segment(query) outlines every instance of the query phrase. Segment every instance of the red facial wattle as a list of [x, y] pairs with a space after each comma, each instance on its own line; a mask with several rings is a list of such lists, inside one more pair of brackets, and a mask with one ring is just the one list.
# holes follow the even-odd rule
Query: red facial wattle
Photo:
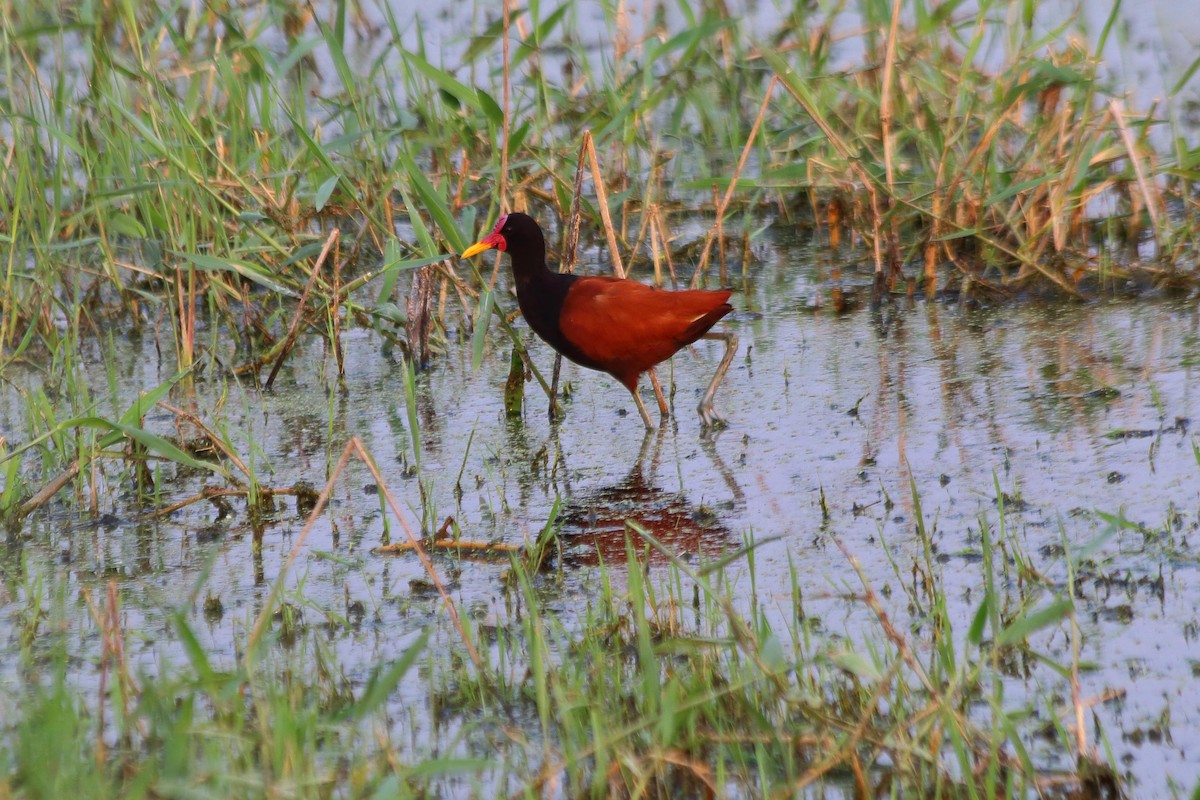
[[508, 219], [508, 215], [505, 214], [500, 216], [490, 235], [483, 240], [492, 244], [495, 249], [502, 251], [506, 250], [507, 242], [501, 232]]
[[462, 257], [467, 258], [478, 254], [488, 249], [496, 249], [500, 251], [505, 251], [507, 247], [507, 241], [505, 237], [501, 232], [505, 225], [508, 219], [508, 215], [502, 215], [497, 222], [492, 232], [481, 240], [463, 252]]

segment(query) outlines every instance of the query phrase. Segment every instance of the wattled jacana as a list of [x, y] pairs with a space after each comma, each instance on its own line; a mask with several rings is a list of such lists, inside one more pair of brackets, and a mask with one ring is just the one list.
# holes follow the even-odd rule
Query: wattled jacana
[[638, 376], [700, 338], [723, 339], [726, 345], [724, 356], [697, 409], [706, 426], [721, 421], [712, 408], [715, 393], [737, 350], [737, 336], [731, 332], [709, 333], [710, 328], [733, 309], [727, 302], [732, 292], [699, 290], [665, 291], [628, 279], [553, 272], [547, 267], [543, 232], [534, 218], [518, 211], [500, 217], [491, 233], [463, 253], [464, 259], [494, 247], [510, 256], [519, 307], [533, 331], [562, 355], [579, 365], [611, 374], [630, 391], [648, 429], [654, 425], [638, 393]]

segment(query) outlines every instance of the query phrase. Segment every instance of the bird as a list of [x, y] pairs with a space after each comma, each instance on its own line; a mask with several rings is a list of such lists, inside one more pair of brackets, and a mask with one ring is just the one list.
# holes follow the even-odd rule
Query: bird
[[[610, 374], [630, 391], [647, 429], [655, 427], [637, 389], [640, 375], [700, 338], [721, 339], [725, 342], [725, 353], [697, 409], [706, 428], [725, 424], [712, 408], [715, 393], [737, 350], [738, 338], [732, 331], [709, 332], [716, 323], [732, 311], [729, 290], [661, 290], [630, 279], [555, 272], [547, 267], [544, 235], [536, 219], [524, 213], [514, 212], [500, 216], [491, 233], [462, 252], [465, 259], [494, 248], [509, 255], [520, 311], [534, 332], [565, 358], [584, 367]], [[664, 423], [669, 412], [660, 397]]]

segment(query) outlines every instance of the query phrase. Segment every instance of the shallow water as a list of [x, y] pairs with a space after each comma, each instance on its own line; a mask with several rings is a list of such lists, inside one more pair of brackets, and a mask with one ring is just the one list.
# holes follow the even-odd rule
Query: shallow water
[[[845, 594], [861, 588], [840, 546], [857, 559], [875, 590], [888, 590], [923, 557], [911, 487], [919, 494], [956, 632], [963, 635], [979, 602], [980, 525], [998, 526], [997, 485], [1007, 499], [1005, 522], [1034, 568], [1065, 591], [1064, 545], [1077, 549], [1109, 529], [1099, 513], [1121, 515], [1144, 528], [1120, 530], [1080, 572], [1077, 602], [1084, 638], [1083, 696], [1119, 695], [1094, 706], [1095, 718], [1139, 796], [1189, 792], [1200, 779], [1200, 696], [1191, 689], [1200, 660], [1196, 542], [1200, 534], [1200, 471], [1191, 421], [1200, 419], [1200, 315], [1194, 299], [970, 308], [955, 303], [898, 300], [875, 312], [865, 306], [835, 314], [829, 299], [836, 288], [859, 298], [868, 276], [834, 277], [828, 253], [780, 237], [738, 284], [729, 325], [741, 338], [740, 350], [716, 404], [730, 428], [705, 436], [693, 407], [720, 355], [720, 343], [701, 343], [678, 355], [660, 374], [674, 388], [677, 414], [665, 428], [646, 436], [625, 390], [607, 376], [564, 365], [571, 392], [564, 420], [550, 424], [538, 385], [528, 382], [523, 421], [504, 420], [501, 395], [509, 354], [494, 326], [484, 364], [472, 371], [468, 330], [451, 327], [448, 347], [417, 380], [422, 467], [415, 472], [400, 361], [371, 330], [346, 331], [347, 387], [337, 389], [332, 358], [318, 338], [303, 339], [269, 393], [220, 377], [197, 377], [192, 402], [201, 419], [220, 422], [267, 486], [285, 487], [304, 479], [320, 487], [349, 437], [360, 436], [415, 525], [420, 513], [419, 474], [427, 482], [434, 528], [451, 515], [466, 539], [521, 544], [536, 538], [560, 496], [565, 584], [549, 603], [566, 617], [594, 592], [595, 563], [623, 564], [625, 519], [636, 519], [678, 552], [714, 554], [756, 537], [757, 605], [783, 620], [791, 611], [791, 565], [795, 564], [807, 611], [831, 635], [857, 636], [869, 622]], [[90, 626], [79, 592], [118, 579], [133, 665], [151, 672], [186, 660], [169, 621], [182, 608], [201, 632], [213, 660], [232, 659], [304, 521], [289, 499], [265, 523], [261, 550], [240, 498], [226, 517], [204, 502], [159, 519], [130, 506], [126, 486], [101, 483], [97, 518], [78, 511], [67, 495], [31, 518], [0, 555], [5, 587], [0, 605], [0, 681], [18, 686], [18, 626], [28, 575], [53, 574], [72, 625]], [[293, 601], [315, 625], [337, 610], [356, 621], [329, 634], [348, 679], [362, 682], [375, 664], [397, 656], [427, 621], [431, 601], [416, 557], [372, 554], [384, 535], [379, 499], [369, 472], [353, 463], [335, 489], [331, 509], [315, 526], [292, 573]], [[135, 395], [172, 375], [175, 360], [144, 335], [85, 345], [80, 371], [102, 413], [116, 416]], [[461, 608], [477, 618], [503, 617], [500, 580], [507, 565], [441, 558], [439, 563]], [[0, 388], [0, 436], [21, 441], [26, 394], [40, 379], [32, 372]], [[158, 482], [163, 506], [217, 479], [162, 467]], [[1050, 672], [1037, 668], [1011, 681], [1009, 697], [1045, 697]], [[886, 603], [921, 648], [929, 636], [897, 590]], [[1054, 628], [1036, 647], [1067, 664], [1070, 642]], [[86, 633], [73, 643], [79, 657], [95, 658], [99, 638]], [[164, 412], [149, 416], [146, 427], [170, 434], [173, 418]], [[535, 361], [549, 375], [550, 350], [531, 340]], [[94, 668], [81, 667], [71, 680], [86, 688], [98, 680]], [[221, 612], [204, 609], [209, 596], [221, 599]], [[404, 537], [393, 518], [390, 537]]]

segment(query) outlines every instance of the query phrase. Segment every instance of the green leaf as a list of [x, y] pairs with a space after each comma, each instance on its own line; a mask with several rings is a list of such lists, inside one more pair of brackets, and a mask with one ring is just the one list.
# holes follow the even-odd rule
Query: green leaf
[[172, 620], [179, 640], [182, 644], [188, 658], [201, 681], [207, 683], [215, 679], [215, 673], [212, 668], [206, 652], [186, 620], [185, 615], [181, 612], [173, 615]]
[[1048, 182], [1054, 182], [1062, 177], [1063, 171], [1046, 174], [1013, 184], [988, 198], [984, 202], [985, 207], [989, 207]]
[[306, 56], [322, 44], [323, 39], [313, 36], [308, 36], [296, 40], [295, 45], [291, 51], [274, 67], [273, 72], [278, 75], [286, 75]]
[[[696, 27], [690, 27], [658, 46], [651, 49], [646, 60], [651, 63], [674, 50], [681, 49], [688, 51], [701, 40], [735, 24], [737, 20], [730, 18], [719, 18], [713, 17]], [[651, 38], [651, 42], [657, 41]]]
[[403, 165], [410, 183], [455, 252], [462, 252], [468, 245], [466, 238], [458, 227], [457, 221], [439, 192], [418, 167], [410, 155], [402, 149], [397, 156]]
[[1074, 604], [1069, 598], [1059, 597], [1048, 605], [1034, 612], [1020, 616], [1005, 628], [996, 639], [996, 645], [1002, 647], [1022, 641], [1030, 634], [1038, 630], [1055, 624], [1070, 614], [1074, 608]]
[[561, 20], [565, 14], [571, 7], [571, 3], [564, 3], [534, 27], [533, 35], [519, 44], [512, 56], [510, 69], [515, 71], [522, 63], [534, 54], [540, 51], [542, 41], [546, 39], [552, 30]]
[[407, 324], [408, 319], [405, 311], [393, 302], [386, 302], [368, 310], [371, 315], [379, 319], [401, 326]]
[[309, 134], [291, 112], [285, 104], [281, 109], [292, 124], [294, 132], [303, 140], [307, 149], [322, 165], [328, 172], [336, 174], [337, 170], [326, 152]]
[[782, 645], [778, 638], [768, 631], [759, 643], [759, 654], [762, 661], [768, 666], [777, 671], [783, 671], [788, 665]]
[[492, 312], [492, 308], [494, 301], [494, 292], [490, 289], [484, 288], [481, 294], [479, 305], [476, 315], [475, 324], [472, 339], [472, 370], [478, 369], [482, 359], [485, 341], [486, 332], [488, 328]]
[[[414, 269], [433, 263], [449, 259], [453, 255], [444, 253], [425, 258], [390, 261], [385, 255], [385, 263], [379, 269], [366, 273], [343, 287], [341, 292], [342, 296], [346, 296], [351, 292], [355, 291], [373, 280], [385, 275], [393, 279], [390, 284], [394, 285], [394, 276], [401, 271]], [[385, 298], [391, 295], [391, 289], [386, 280], [378, 296], [378, 303], [385, 302]], [[391, 252], [392, 259], [398, 257], [398, 247]]]
[[324, 207], [332, 193], [336, 187], [340, 179], [339, 175], [335, 174], [324, 182], [318, 189], [314, 198], [314, 206], [316, 211], [321, 211]]
[[1137, 525], [1125, 520], [1123, 516], [1115, 516], [1098, 512], [1099, 517], [1108, 523], [1106, 529], [1078, 548], [1072, 548], [1069, 554], [1072, 562], [1078, 564], [1090, 559], [1111, 539], [1120, 531], [1127, 528], [1137, 529]]
[[499, 126], [503, 125], [504, 115], [503, 110], [491, 96], [480, 87], [476, 92], [480, 106], [488, 118], [494, 125]]
[[[161, 399], [167, 394], [174, 384], [191, 371], [191, 367], [178, 373], [147, 392], [142, 393], [120, 417], [119, 426], [140, 426], [142, 418]], [[57, 424], [53, 428], [0, 458], [0, 464], [16, 457], [47, 439], [54, 438], [63, 431], [73, 426], [71, 419], [65, 422]], [[96, 446], [101, 449], [105, 449], [119, 443], [124, 436], [123, 431], [119, 429], [101, 438]]]
[[403, 770], [406, 776], [420, 777], [467, 773], [480, 773], [495, 766], [494, 762], [486, 759], [452, 758], [447, 757], [422, 760]]
[[382, 666], [373, 671], [361, 696], [355, 703], [334, 716], [334, 721], [343, 721], [362, 718], [384, 705], [399, 682], [411, 668], [425, 648], [429, 634], [429, 628], [425, 628], [412, 645], [405, 649], [401, 656], [384, 672]]
[[1200, 68], [1200, 57], [1197, 57], [1191, 64], [1182, 74], [1180, 78], [1172, 88], [1168, 96], [1172, 97], [1181, 93], [1184, 88]]
[[133, 238], [145, 238], [146, 234], [145, 228], [132, 216], [123, 212], [117, 211], [110, 214], [108, 218], [108, 225], [111, 230], [122, 236]]
[[[189, 368], [178, 373], [147, 392], [141, 393], [120, 417], [119, 422], [124, 425], [140, 425], [143, 418], [160, 400], [166, 396], [174, 385], [192, 369]], [[103, 444], [105, 440], [101, 440], [102, 446], [108, 446]]]
[[299, 295], [275, 281], [266, 272], [262, 266], [248, 262], [229, 259], [224, 259], [206, 255], [172, 250], [172, 254], [189, 262], [195, 267], [205, 271], [222, 272], [232, 272], [267, 289], [293, 298]]
[[835, 664], [842, 669], [872, 684], [879, 682], [883, 678], [876, 666], [857, 653], [848, 650], [844, 650], [833, 654], [832, 659]]
[[[312, 257], [318, 256], [324, 248], [324, 241], [314, 241], [300, 247], [292, 251], [289, 257], [279, 265], [279, 272], [281, 273], [292, 265], [306, 260]], [[309, 270], [305, 269], [304, 273], [306, 276]]]
[[985, 593], [985, 597], [979, 606], [972, 620], [971, 626], [968, 631], [968, 641], [972, 644], [977, 646], [982, 640], [983, 631], [987, 621], [989, 612], [989, 607], [992, 597], [990, 593]]
[[176, 463], [195, 469], [211, 471], [227, 479], [231, 477], [228, 471], [220, 465], [194, 458], [166, 439], [151, 433], [140, 427], [118, 423], [98, 417], [76, 417], [61, 423], [60, 428], [87, 427], [118, 432], [142, 445], [149, 451]]
[[475, 90], [459, 81], [448, 72], [434, 66], [416, 53], [405, 51], [404, 56], [407, 62], [429, 78], [443, 91], [458, 100], [461, 104], [478, 110], [481, 109], [481, 97]]
[[938, 237], [934, 237], [932, 241], [947, 241], [974, 237], [980, 234], [979, 229], [964, 229]]

